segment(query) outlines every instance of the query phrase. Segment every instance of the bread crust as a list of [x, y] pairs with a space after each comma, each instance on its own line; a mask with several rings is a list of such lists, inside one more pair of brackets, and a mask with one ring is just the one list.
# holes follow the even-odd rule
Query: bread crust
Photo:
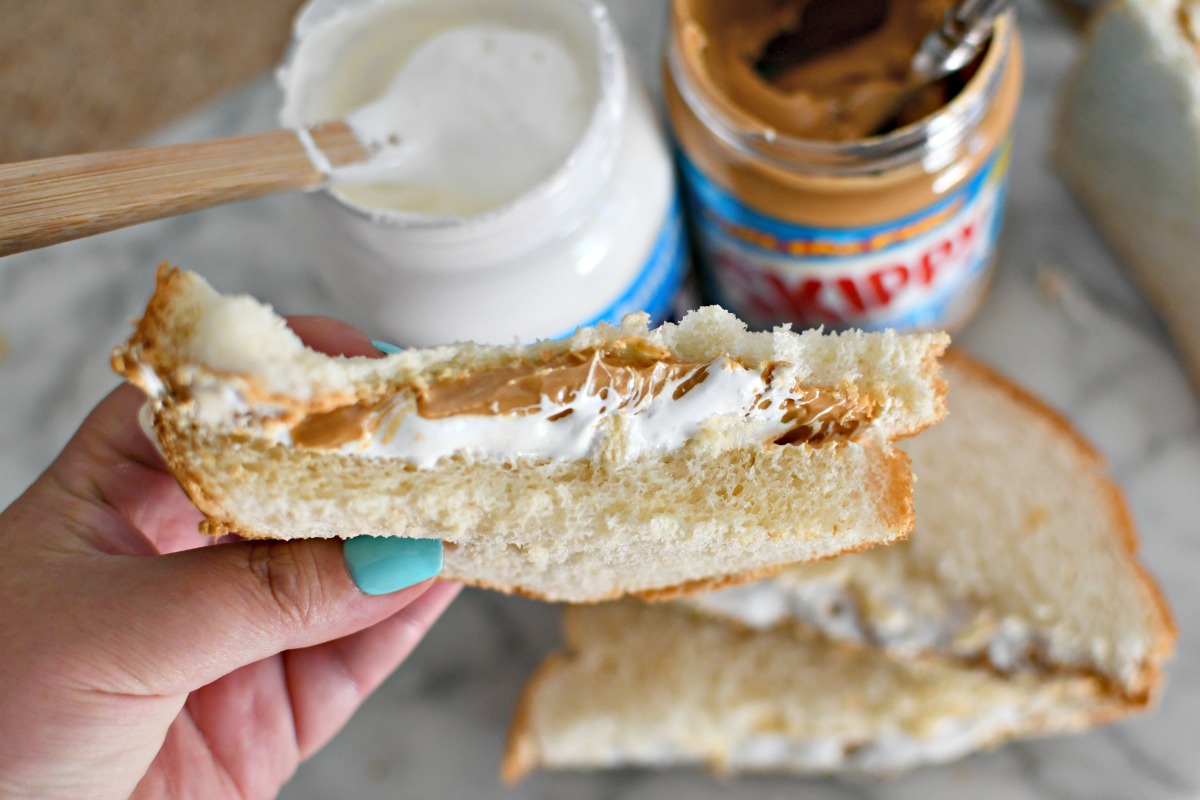
[[507, 735], [500, 767], [500, 775], [503, 782], [509, 785], [517, 784], [541, 763], [541, 754], [536, 741], [530, 734], [530, 725], [533, 701], [543, 682], [560, 669], [573, 655], [569, 652], [552, 654], [546, 657], [529, 678], [519, 694]]

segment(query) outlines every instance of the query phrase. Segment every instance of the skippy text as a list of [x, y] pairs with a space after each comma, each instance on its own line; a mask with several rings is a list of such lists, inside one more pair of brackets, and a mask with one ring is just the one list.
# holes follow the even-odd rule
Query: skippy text
[[[996, 198], [994, 192], [984, 192], [969, 202], [922, 220], [922, 228], [902, 232], [909, 240], [885, 252], [841, 257], [827, 264], [816, 261], [797, 270], [793, 246], [783, 241], [770, 249], [787, 253], [781, 263], [767, 254], [751, 252], [732, 226], [723, 226], [723, 241], [714, 250], [714, 264], [723, 290], [738, 308], [764, 319], [795, 319], [809, 325], [869, 325], [878, 320], [892, 325], [973, 273], [991, 248], [984, 239], [994, 235], [991, 224]], [[862, 254], [868, 248], [851, 241], [841, 246]], [[752, 243], [762, 249], [762, 240]]]

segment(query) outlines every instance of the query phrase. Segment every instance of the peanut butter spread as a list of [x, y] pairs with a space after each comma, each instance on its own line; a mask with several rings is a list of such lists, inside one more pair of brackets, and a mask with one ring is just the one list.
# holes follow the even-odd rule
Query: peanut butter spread
[[[513, 417], [549, 412], [549, 423], [573, 414], [571, 403], [585, 395], [601, 399], [601, 415], [623, 409], [636, 414], [670, 388], [672, 401], [678, 401], [708, 378], [710, 369], [720, 362], [734, 369], [748, 369], [737, 361], [689, 362], [644, 341], [632, 339], [611, 343], [607, 348], [549, 354], [541, 359], [521, 361], [435, 381], [425, 386], [397, 386], [390, 395], [307, 416], [291, 428], [291, 440], [297, 446], [322, 449], [339, 448], [373, 435], [386, 425], [399, 403], [411, 403], [419, 416], [430, 421], [462, 416]], [[875, 416], [875, 405], [864, 396], [832, 388], [796, 386], [776, 406], [782, 433], [771, 437], [776, 444], [814, 443], [847, 439]], [[750, 405], [768, 412], [774, 403], [760, 393]], [[764, 391], [771, 385], [776, 365], [768, 364], [762, 372]]]
[[308, 415], [291, 429], [292, 442], [302, 447], [325, 448], [337, 448], [361, 439], [365, 431], [374, 428], [379, 411], [386, 403], [362, 403], [341, 407], [328, 412]]
[[617, 341], [611, 349], [557, 353], [539, 362], [522, 362], [434, 383], [417, 391], [417, 411], [425, 418], [436, 419], [463, 414], [524, 414], [540, 409], [545, 398], [556, 404], [569, 404], [580, 393], [597, 395], [610, 401], [608, 410], [637, 406], [659, 394], [666, 385], [690, 373], [699, 374], [707, 365], [677, 360], [667, 351], [640, 340]]
[[910, 84], [910, 63], [924, 36], [939, 26], [950, 0], [675, 0], [683, 26], [684, 58], [738, 109], [765, 127], [786, 135], [815, 140], [850, 140], [876, 135], [912, 123], [947, 104], [953, 92], [946, 80], [914, 91]]

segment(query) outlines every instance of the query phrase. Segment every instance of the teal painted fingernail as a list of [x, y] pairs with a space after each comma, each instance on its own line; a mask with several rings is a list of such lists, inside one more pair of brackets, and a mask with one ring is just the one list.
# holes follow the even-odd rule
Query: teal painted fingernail
[[441, 572], [443, 564], [443, 549], [441, 540], [361, 536], [345, 540], [343, 546], [344, 557], [353, 580], [364, 593], [371, 595], [381, 595], [395, 592], [436, 576]]
[[404, 349], [397, 346], [380, 340], [372, 340], [371, 343], [374, 347], [383, 353], [388, 354], [393, 354], [402, 352]]

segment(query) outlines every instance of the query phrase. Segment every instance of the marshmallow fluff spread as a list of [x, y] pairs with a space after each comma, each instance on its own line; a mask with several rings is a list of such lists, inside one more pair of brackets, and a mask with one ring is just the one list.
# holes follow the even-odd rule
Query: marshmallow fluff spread
[[362, 142], [380, 153], [370, 163], [334, 170], [332, 178], [346, 198], [361, 205], [464, 217], [509, 203], [552, 175], [580, 139], [589, 119], [595, 91], [585, 80], [576, 57], [562, 41], [547, 34], [491, 24], [474, 24], [448, 30], [422, 43], [400, 69], [380, 98], [352, 112], [346, 120]]
[[869, 604], [835, 578], [807, 578], [786, 572], [772, 579], [744, 584], [688, 598], [683, 602], [720, 617], [732, 619], [760, 631], [796, 621], [820, 630], [833, 639], [877, 646], [906, 658], [915, 658], [929, 652], [938, 652], [966, 660], [981, 660], [995, 670], [1004, 674], [1036, 668], [1040, 656], [1071, 664], [1086, 664], [1086, 655], [1055, 645], [1029, 622], [1014, 616], [995, 616], [969, 599], [951, 595], [916, 581], [901, 583], [886, 594], [886, 603]]
[[422, 387], [402, 387], [389, 397], [354, 404], [307, 417], [273, 434], [277, 443], [375, 457], [404, 459], [419, 468], [432, 468], [440, 459], [460, 454], [487, 461], [507, 461], [518, 457], [558, 462], [585, 459], [601, 454], [618, 463], [677, 450], [700, 435], [734, 447], [754, 443], [798, 444], [848, 438], [875, 415], [872, 401], [844, 390], [800, 386], [776, 375], [773, 365], [753, 370], [724, 355], [706, 364], [674, 361], [667, 352], [649, 353], [636, 341], [618, 344], [619, 350], [564, 353], [549, 363], [502, 366]]
[[379, 4], [343, 21], [337, 14], [313, 27], [292, 62], [290, 83], [296, 87], [283, 116], [297, 127], [315, 120], [342, 118], [374, 155], [366, 162], [330, 170], [332, 188], [343, 200], [360, 207], [436, 216], [469, 217], [510, 204], [552, 176], [578, 145], [589, 124], [599, 91], [592, 49], [548, 18], [528, 14], [513, 19], [488, 3], [458, 2], [457, 13], [445, 13], [429, 0]]

